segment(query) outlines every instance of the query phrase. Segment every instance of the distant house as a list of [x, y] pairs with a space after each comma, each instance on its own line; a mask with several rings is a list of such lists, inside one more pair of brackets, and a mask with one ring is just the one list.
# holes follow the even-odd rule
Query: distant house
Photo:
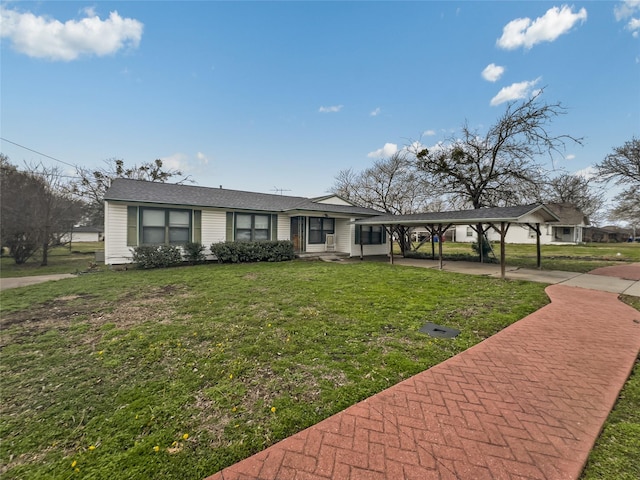
[[[578, 209], [571, 204], [552, 203], [544, 205], [559, 218], [558, 222], [541, 225], [540, 244], [576, 244], [584, 242], [584, 233], [590, 224], [588, 218]], [[509, 243], [530, 244], [536, 244], [536, 231], [529, 226], [525, 225], [512, 225], [507, 233], [505, 241]], [[455, 235], [454, 240], [458, 242], [477, 242], [477, 236], [475, 230], [470, 226], [458, 225], [455, 229]], [[499, 234], [492, 229], [487, 232], [487, 236], [490, 241], [499, 241]]]
[[140, 245], [157, 245], [164, 244], [183, 245], [188, 242], [198, 242], [208, 248], [213, 243], [233, 241], [287, 240], [293, 242], [296, 253], [321, 253], [329, 251], [350, 256], [386, 254], [389, 250], [387, 236], [382, 226], [357, 226], [353, 224], [355, 220], [379, 215], [380, 211], [359, 207], [336, 195], [312, 198], [279, 195], [186, 185], [181, 185], [115, 178], [105, 196], [105, 264], [130, 264], [133, 248]]
[[90, 242], [98, 242], [104, 239], [102, 228], [89, 226], [75, 226], [70, 232], [66, 233], [60, 238], [63, 243]]
[[609, 226], [597, 227], [591, 226], [585, 230], [584, 236], [585, 242], [601, 242], [605, 243], [616, 242], [627, 242], [629, 238], [633, 238], [633, 230], [629, 228], [625, 228], [617, 226]]

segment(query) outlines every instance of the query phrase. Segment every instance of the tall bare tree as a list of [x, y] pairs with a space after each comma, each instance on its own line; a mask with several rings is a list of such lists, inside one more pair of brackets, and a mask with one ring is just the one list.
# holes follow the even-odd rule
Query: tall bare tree
[[[462, 127], [461, 136], [450, 137], [446, 142], [430, 149], [419, 147], [414, 149], [418, 167], [431, 177], [431, 181], [454, 200], [475, 209], [492, 206], [506, 206], [530, 202], [539, 196], [540, 189], [546, 179], [545, 169], [540, 162], [540, 156], [547, 156], [553, 162], [555, 155], [563, 152], [567, 142], [581, 143], [581, 139], [564, 134], [556, 136], [549, 131], [549, 124], [554, 118], [567, 112], [560, 103], [549, 104], [542, 101], [543, 89], [530, 98], [519, 103], [511, 101], [496, 123], [484, 134], [470, 128], [466, 122]], [[484, 232], [482, 225], [475, 225], [480, 242]]]
[[597, 172], [605, 182], [612, 182], [616, 185], [628, 187], [613, 199], [615, 203], [610, 213], [613, 218], [628, 222], [632, 226], [636, 228], [640, 227], [640, 139], [634, 137], [629, 141], [625, 142], [624, 146], [614, 148], [612, 153], [606, 156], [603, 161], [596, 165]]
[[[403, 151], [394, 154], [388, 158], [375, 161], [373, 165], [358, 174], [351, 169], [339, 171], [331, 191], [361, 206], [376, 209], [383, 212], [400, 215], [427, 211], [434, 206], [432, 190], [426, 183], [424, 175], [416, 169], [413, 160]], [[410, 229], [398, 225], [393, 232], [399, 241], [400, 248], [403, 253], [411, 248], [410, 237]]]
[[603, 189], [594, 178], [589, 178], [579, 175], [564, 172], [550, 179], [547, 184], [543, 187], [540, 201], [544, 203], [567, 203], [573, 205], [584, 213], [593, 224], [599, 224], [603, 214], [602, 210], [605, 202], [605, 193]]

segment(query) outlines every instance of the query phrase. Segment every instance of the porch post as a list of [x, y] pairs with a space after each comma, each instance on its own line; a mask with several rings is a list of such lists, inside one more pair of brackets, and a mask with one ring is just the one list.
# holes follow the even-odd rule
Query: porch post
[[394, 263], [393, 244], [393, 226], [391, 226], [389, 234], [390, 242], [389, 241], [390, 247], [390, 264], [393, 265]]

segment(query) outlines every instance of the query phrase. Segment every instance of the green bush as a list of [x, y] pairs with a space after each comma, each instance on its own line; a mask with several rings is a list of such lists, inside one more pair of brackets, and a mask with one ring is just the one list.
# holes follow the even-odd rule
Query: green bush
[[165, 268], [182, 263], [182, 253], [179, 247], [171, 245], [162, 245], [158, 246], [139, 246], [134, 248], [133, 257], [132, 256], [133, 261], [138, 267], [143, 269], [158, 268]]
[[201, 244], [197, 242], [188, 242], [184, 247], [184, 255], [186, 260], [191, 264], [197, 264], [202, 263], [206, 260], [206, 256], [204, 252], [205, 247]]
[[211, 245], [211, 252], [219, 263], [238, 263], [259, 262], [263, 261], [272, 262], [277, 262], [291, 260], [295, 258], [295, 254], [293, 248], [293, 243], [289, 241], [262, 241], [260, 242], [225, 242], [215, 243]]

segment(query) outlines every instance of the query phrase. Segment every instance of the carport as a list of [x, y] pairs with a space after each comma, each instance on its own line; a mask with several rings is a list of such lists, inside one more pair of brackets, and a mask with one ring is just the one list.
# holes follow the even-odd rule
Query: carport
[[[442, 212], [434, 212], [403, 215], [382, 215], [356, 221], [355, 225], [383, 225], [390, 237], [395, 226], [414, 227], [425, 227], [432, 235], [437, 235], [441, 240], [445, 232], [454, 225], [468, 225], [476, 228], [479, 240], [490, 227], [500, 233], [500, 256], [501, 278], [505, 279], [505, 238], [509, 227], [513, 224], [523, 224], [531, 228], [536, 234], [537, 267], [541, 269], [541, 261], [540, 226], [544, 224], [558, 222], [559, 218], [543, 204], [533, 204], [524, 206], [483, 208], [479, 209]], [[442, 241], [438, 241], [438, 248], [439, 268], [442, 269]], [[391, 247], [390, 260], [393, 264], [393, 253]], [[481, 231], [477, 231], [477, 226], [481, 227]]]

